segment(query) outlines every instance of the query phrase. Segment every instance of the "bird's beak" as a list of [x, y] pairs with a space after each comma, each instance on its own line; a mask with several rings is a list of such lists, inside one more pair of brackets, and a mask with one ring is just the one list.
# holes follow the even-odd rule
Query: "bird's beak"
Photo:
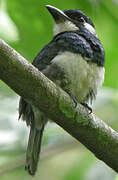
[[52, 6], [48, 5], [46, 5], [46, 7], [53, 17], [56, 23], [60, 23], [68, 20], [70, 21], [70, 18], [61, 10]]

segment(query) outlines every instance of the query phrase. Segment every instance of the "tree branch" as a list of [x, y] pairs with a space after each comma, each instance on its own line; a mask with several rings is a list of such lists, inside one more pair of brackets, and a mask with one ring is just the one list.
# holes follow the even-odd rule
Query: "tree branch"
[[75, 109], [72, 99], [60, 88], [47, 78], [27, 61], [19, 54], [5, 43], [4, 41], [0, 40], [0, 79], [2, 80], [18, 94], [24, 98], [24, 99], [38, 108], [47, 115], [47, 116], [54, 121], [64, 129], [88, 148], [88, 149], [94, 153], [96, 157], [103, 161], [117, 172], [118, 172], [118, 133], [116, 132], [101, 120], [93, 114], [89, 114], [88, 111], [81, 105], [79, 103]]

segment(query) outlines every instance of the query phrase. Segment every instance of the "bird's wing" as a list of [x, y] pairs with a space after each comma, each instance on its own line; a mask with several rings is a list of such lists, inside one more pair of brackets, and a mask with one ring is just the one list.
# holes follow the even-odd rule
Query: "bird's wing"
[[37, 55], [32, 64], [36, 67], [41, 71], [45, 69], [47, 65], [51, 64], [51, 62], [55, 56], [62, 52], [67, 51], [79, 54], [83, 56], [87, 61], [90, 60], [90, 62], [93, 58], [93, 52], [91, 47], [84, 37], [81, 36], [76, 33], [72, 32], [67, 32], [63, 33], [58, 34], [60, 35], [55, 36], [53, 40], [42, 49], [38, 55]]

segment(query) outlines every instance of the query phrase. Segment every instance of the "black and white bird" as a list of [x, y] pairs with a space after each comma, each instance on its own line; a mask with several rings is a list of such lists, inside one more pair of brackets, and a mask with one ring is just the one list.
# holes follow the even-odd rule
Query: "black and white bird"
[[[104, 80], [104, 65], [105, 61], [104, 52], [103, 48], [99, 40], [97, 35], [93, 24], [89, 17], [85, 15], [82, 11], [78, 10], [65, 10], [63, 11], [52, 6], [48, 5], [46, 7], [52, 16], [55, 22], [54, 29], [54, 36], [52, 40], [42, 49], [33, 61], [33, 65], [37, 68], [56, 84], [64, 90], [71, 96], [75, 103], [77, 101], [82, 104], [86, 106], [90, 111], [91, 109], [88, 105], [89, 100], [91, 102], [96, 96], [98, 89], [102, 84]], [[31, 175], [35, 174], [39, 157], [42, 136], [45, 124], [48, 120], [44, 113], [35, 107], [28, 103], [21, 97], [19, 105], [19, 115], [27, 124], [30, 128], [29, 142], [28, 143], [26, 158], [26, 169]]]

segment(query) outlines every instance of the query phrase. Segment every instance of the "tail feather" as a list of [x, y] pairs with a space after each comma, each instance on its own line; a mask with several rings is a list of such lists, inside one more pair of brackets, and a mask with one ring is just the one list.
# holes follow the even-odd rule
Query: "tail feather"
[[41, 148], [41, 143], [44, 127], [44, 126], [40, 129], [42, 130], [36, 129], [36, 127], [31, 126], [30, 133], [29, 137], [27, 150], [26, 155], [26, 164], [25, 168], [29, 173], [30, 175], [34, 175], [37, 169], [38, 159], [39, 161], [39, 156]]

